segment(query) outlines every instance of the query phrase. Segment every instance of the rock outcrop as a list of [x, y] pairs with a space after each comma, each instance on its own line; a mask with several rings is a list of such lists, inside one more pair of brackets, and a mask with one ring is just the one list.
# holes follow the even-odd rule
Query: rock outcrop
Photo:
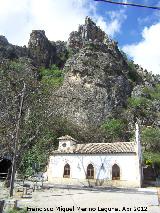
[[28, 42], [29, 57], [35, 61], [38, 66], [47, 68], [51, 66], [52, 64], [56, 64], [58, 66], [62, 68], [63, 67], [65, 62], [66, 62], [68, 53], [66, 43], [62, 41], [53, 42], [48, 40], [48, 39], [45, 34], [45, 31], [41, 30], [33, 30], [31, 34], [30, 35], [29, 44]]
[[[129, 62], [119, 50], [116, 42], [112, 40], [88, 17], [86, 17], [84, 25], [80, 25], [77, 31], [71, 32], [68, 42], [58, 41], [50, 41], [46, 36], [44, 30], [33, 30], [30, 36], [28, 47], [21, 47], [10, 44], [4, 36], [0, 36], [0, 59], [16, 59], [22, 57], [31, 59], [35, 67], [49, 67], [53, 64], [56, 64], [60, 69], [64, 68], [64, 81], [62, 86], [58, 90], [53, 92], [52, 101], [52, 108], [53, 114], [61, 116], [80, 126], [99, 126], [107, 119], [118, 115], [124, 117], [124, 116], [119, 113], [122, 108], [124, 110], [127, 105], [128, 97], [135, 98], [140, 97], [144, 97], [148, 98], [144, 92], [144, 88], [154, 88], [156, 84], [160, 82], [158, 78], [144, 70], [140, 66]], [[157, 113], [159, 109], [159, 104], [155, 101], [149, 109], [151, 112], [152, 108]]]
[[100, 27], [96, 26], [96, 24], [88, 17], [86, 17], [84, 25], [80, 25], [78, 29], [78, 31], [75, 31], [71, 32], [68, 41], [68, 48], [74, 53], [76, 53], [82, 48], [89, 42], [95, 42], [103, 44], [106, 44], [111, 51], [115, 54], [119, 53], [118, 52], [118, 50], [117, 43], [109, 38], [105, 33], [105, 32], [100, 29]]
[[81, 126], [92, 125], [99, 125], [120, 108], [125, 107], [127, 100], [131, 93], [131, 84], [127, 77], [128, 67], [115, 42], [109, 39], [105, 33], [99, 28], [87, 17], [84, 25], [80, 26], [78, 32], [71, 33], [68, 44], [75, 54], [66, 62], [64, 69], [65, 73], [65, 77], [63, 85], [57, 92], [53, 94], [55, 113], [60, 114], [72, 121], [72, 122]]
[[86, 41], [97, 41], [102, 43], [104, 41], [105, 37], [105, 33], [98, 27], [96, 25], [89, 17], [86, 17], [84, 25], [80, 25], [78, 29], [78, 31], [73, 31], [70, 35], [68, 42], [68, 46], [74, 53], [79, 51], [79, 49], [80, 49], [84, 46]]
[[61, 41], [52, 42], [54, 41], [51, 42], [54, 47], [55, 47], [56, 51], [56, 55], [54, 63], [59, 67], [62, 68], [64, 67], [64, 65], [66, 62], [69, 56], [68, 48], [67, 46], [67, 42]]
[[62, 41], [52, 42], [54, 41], [49, 41], [45, 34], [45, 31], [41, 30], [33, 30], [31, 34], [30, 33], [30, 38], [28, 43], [28, 47], [24, 46], [25, 47], [22, 47], [15, 45], [10, 44], [7, 39], [3, 36], [0, 36], [0, 60], [6, 59], [10, 59], [12, 60], [17, 59], [21, 57], [29, 58], [32, 59], [34, 65], [38, 67], [44, 67], [49, 68], [52, 64], [56, 64], [58, 67], [63, 68], [65, 63], [68, 58], [68, 54], [67, 43]]
[[0, 60], [5, 59], [12, 59], [10, 60], [16, 59], [20, 57], [27, 57], [28, 55], [28, 51], [26, 47], [24, 46], [25, 47], [21, 47], [14, 45], [10, 44], [7, 39], [3, 36], [0, 36]]
[[28, 44], [29, 54], [30, 58], [32, 58], [39, 66], [48, 67], [52, 64], [54, 63], [56, 53], [56, 49], [51, 43], [48, 39], [45, 34], [45, 31], [41, 30], [33, 30], [31, 34], [30, 35], [29, 43]]

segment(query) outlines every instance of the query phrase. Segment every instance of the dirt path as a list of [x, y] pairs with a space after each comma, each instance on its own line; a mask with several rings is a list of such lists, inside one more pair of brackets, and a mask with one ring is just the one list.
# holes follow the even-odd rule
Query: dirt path
[[[68, 207], [70, 212], [81, 213], [86, 209], [87, 213], [93, 212], [97, 213], [103, 210], [105, 212], [110, 212], [112, 213], [117, 212], [116, 207], [119, 212], [128, 212], [132, 213], [138, 211], [150, 213], [160, 213], [160, 208], [158, 205], [157, 189], [115, 189], [97, 190], [91, 189], [93, 190], [71, 189], [60, 189], [54, 188], [49, 190], [39, 191], [34, 192], [32, 199], [28, 199], [19, 201], [19, 205], [28, 207], [30, 211], [28, 212], [33, 212], [32, 208], [36, 208], [34, 212], [47, 212], [44, 210], [48, 209], [48, 212], [52, 212], [57, 213], [67, 212]], [[38, 210], [39, 207], [39, 211]]]
[[[24, 198], [17, 197], [16, 200], [18, 200], [18, 207], [29, 207], [28, 212], [40, 212], [57, 213], [67, 212], [67, 208], [71, 208], [69, 212], [81, 213], [85, 212], [83, 211], [85, 208], [87, 213], [95, 212], [96, 213], [103, 211], [104, 212], [109, 212], [114, 213], [117, 207], [119, 212], [130, 212], [130, 213], [138, 211], [141, 212], [146, 209], [147, 209], [146, 213], [160, 213], [160, 206], [158, 206], [160, 203], [160, 188], [155, 188], [125, 189], [114, 189], [112, 188], [100, 189], [91, 188], [93, 189], [71, 188], [59, 188], [53, 187], [55, 188], [37, 190], [31, 194], [29, 194]], [[3, 185], [0, 182], [0, 199], [8, 200], [8, 190], [4, 189]], [[32, 208], [38, 208], [33, 211]]]

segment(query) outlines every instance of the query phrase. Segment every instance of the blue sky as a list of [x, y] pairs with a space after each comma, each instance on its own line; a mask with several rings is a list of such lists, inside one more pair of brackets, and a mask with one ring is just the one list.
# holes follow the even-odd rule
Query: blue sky
[[[160, 74], [160, 11], [153, 10], [149, 9], [121, 6], [114, 5], [102, 2], [96, 2], [93, 0], [0, 0], [0, 34], [6, 36], [10, 43], [21, 45], [27, 45], [31, 31], [35, 29], [44, 29], [47, 37], [51, 40], [67, 40], [70, 32], [77, 29], [79, 24], [83, 24], [86, 16], [90, 16], [108, 35], [119, 43], [119, 47], [125, 51], [134, 61], [155, 74]], [[154, 6], [160, 6], [160, 0], [116, 0], [114, 1], [120, 1], [151, 5]]]
[[[120, 12], [118, 11], [123, 11], [123, 15], [125, 15], [125, 18], [119, 17], [119, 20], [122, 20], [121, 27], [121, 29], [119, 33], [115, 33], [114, 37], [118, 40], [119, 44], [122, 46], [125, 44], [129, 44], [137, 42], [141, 40], [141, 32], [144, 27], [147, 27], [160, 21], [160, 10], [159, 12], [159, 16], [158, 18], [157, 11], [149, 9], [127, 6], [128, 7], [122, 6], [114, 5], [103, 2], [97, 4], [97, 10], [98, 14], [102, 15], [105, 21], [106, 19], [106, 21], [111, 18], [110, 17], [109, 11], [112, 11], [118, 14]], [[128, 2], [130, 2], [140, 4], [152, 5], [156, 6], [159, 1], [157, 0], [128, 0]], [[124, 0], [114, 0], [118, 2], [123, 1]]]

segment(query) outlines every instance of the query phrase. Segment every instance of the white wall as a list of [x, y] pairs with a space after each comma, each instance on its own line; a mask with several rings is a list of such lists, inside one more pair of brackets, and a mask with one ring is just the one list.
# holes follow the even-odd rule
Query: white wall
[[[94, 167], [94, 169], [95, 179], [104, 180], [112, 180], [112, 167], [115, 163], [116, 164], [120, 167], [120, 181], [130, 181], [137, 182], [139, 185], [140, 180], [139, 167], [139, 160], [136, 155], [137, 154], [119, 154], [97, 155], [73, 154], [62, 154], [64, 155], [59, 155], [51, 156], [48, 168], [48, 179], [50, 180], [53, 178], [63, 178], [64, 167], [67, 162], [70, 166], [71, 171], [70, 174], [70, 179], [77, 179], [81, 180], [86, 179], [86, 174], [87, 166], [91, 163]], [[103, 168], [101, 168], [103, 162]]]

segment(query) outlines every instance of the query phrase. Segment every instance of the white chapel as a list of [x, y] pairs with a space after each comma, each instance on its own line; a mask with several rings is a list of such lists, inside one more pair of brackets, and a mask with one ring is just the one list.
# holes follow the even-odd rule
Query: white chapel
[[85, 186], [103, 186], [126, 187], [141, 187], [142, 181], [142, 176], [141, 163], [142, 159], [141, 154], [141, 149], [138, 124], [136, 124], [135, 142], [126, 142], [104, 143], [89, 143], [85, 144], [79, 143], [73, 138], [67, 135], [59, 138], [59, 145], [58, 149], [54, 151], [50, 157], [48, 166], [47, 170], [48, 182], [56, 184], [78, 185]]

